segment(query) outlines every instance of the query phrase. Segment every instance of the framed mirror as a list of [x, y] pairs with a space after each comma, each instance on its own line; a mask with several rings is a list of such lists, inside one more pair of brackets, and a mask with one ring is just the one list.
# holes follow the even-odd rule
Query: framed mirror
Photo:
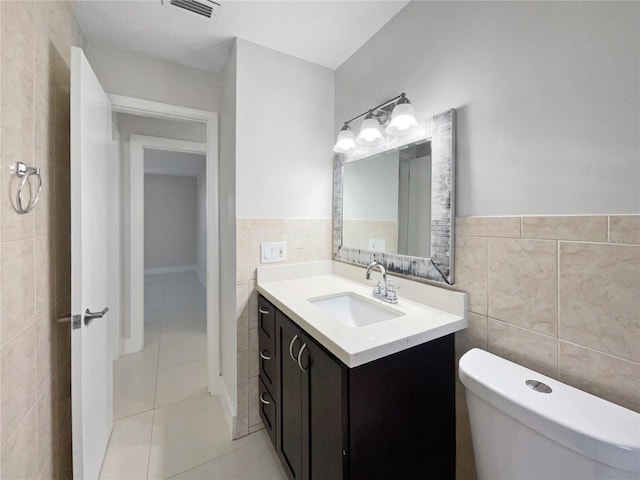
[[366, 266], [375, 261], [384, 265], [389, 272], [452, 285], [454, 281], [453, 251], [454, 247], [455, 110], [450, 110], [420, 122], [420, 128], [413, 134], [401, 137], [387, 136], [385, 144], [373, 147], [359, 147], [353, 152], [335, 155], [334, 160], [333, 251], [335, 260]]

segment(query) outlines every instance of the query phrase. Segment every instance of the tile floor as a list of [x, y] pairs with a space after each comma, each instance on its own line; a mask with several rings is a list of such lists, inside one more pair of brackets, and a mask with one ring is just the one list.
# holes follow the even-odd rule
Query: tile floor
[[286, 478], [266, 433], [261, 431], [235, 441], [231, 441], [219, 398], [209, 396], [206, 387], [206, 349], [205, 292], [194, 272], [145, 276], [145, 349], [141, 352], [123, 356], [114, 363], [114, 427], [101, 472], [101, 479], [164, 479], [168, 478], [262, 480]]

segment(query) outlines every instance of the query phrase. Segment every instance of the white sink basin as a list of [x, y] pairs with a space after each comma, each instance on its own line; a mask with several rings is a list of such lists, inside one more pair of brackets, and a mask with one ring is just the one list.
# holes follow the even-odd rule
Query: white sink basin
[[350, 292], [345, 292], [327, 296], [313, 298], [309, 298], [308, 301], [323, 310], [337, 320], [350, 327], [360, 327], [384, 321], [404, 315], [404, 313], [387, 306], [381, 305], [375, 301]]

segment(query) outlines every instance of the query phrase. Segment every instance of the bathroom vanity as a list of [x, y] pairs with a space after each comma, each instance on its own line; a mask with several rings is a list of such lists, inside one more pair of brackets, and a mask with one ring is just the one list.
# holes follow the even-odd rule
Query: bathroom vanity
[[[334, 261], [258, 269], [258, 320], [260, 367], [260, 413], [283, 466], [290, 479], [355, 479], [424, 478], [426, 471], [435, 478], [455, 478], [455, 439], [454, 350], [453, 333], [466, 327], [465, 295], [421, 284], [412, 290], [410, 281], [400, 285], [410, 296], [421, 297], [430, 288], [434, 300], [443, 310], [401, 297], [398, 304], [390, 306], [370, 297], [370, 287], [352, 279], [364, 274], [363, 269]], [[340, 318], [340, 304], [336, 307], [334, 299], [344, 303], [351, 319]], [[369, 311], [374, 322], [358, 316]], [[353, 305], [348, 302], [365, 302], [371, 305]], [[330, 309], [322, 306], [327, 299]]]

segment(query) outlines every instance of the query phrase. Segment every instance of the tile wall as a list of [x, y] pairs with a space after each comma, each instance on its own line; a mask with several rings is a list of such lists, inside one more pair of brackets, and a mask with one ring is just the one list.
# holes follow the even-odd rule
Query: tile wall
[[236, 436], [241, 437], [263, 428], [259, 415], [258, 400], [258, 377], [259, 373], [258, 350], [256, 269], [260, 264], [260, 242], [286, 241], [288, 245], [288, 263], [298, 263], [331, 259], [331, 219], [238, 219], [236, 223], [237, 234], [236, 238], [237, 252], [236, 275], [237, 335], [238, 359], [237, 363], [238, 387], [238, 419]]
[[[465, 217], [456, 219], [456, 289], [469, 293], [469, 328], [455, 336], [457, 358], [470, 348], [479, 347], [603, 398], [640, 412], [640, 215], [589, 216]], [[457, 381], [458, 479], [475, 479], [475, 469], [463, 386]]]
[[[71, 478], [70, 361], [70, 334], [68, 325], [57, 326], [56, 318], [70, 314], [69, 127], [69, 76], [72, 10], [69, 2], [39, 1], [1, 1], [0, 6], [0, 106], [1, 110], [0, 147], [1, 154], [0, 177], [0, 428], [0, 478]], [[15, 195], [16, 179], [8, 170], [17, 160], [40, 168], [43, 181], [41, 200], [33, 212], [21, 216], [13, 210], [10, 199]]]

